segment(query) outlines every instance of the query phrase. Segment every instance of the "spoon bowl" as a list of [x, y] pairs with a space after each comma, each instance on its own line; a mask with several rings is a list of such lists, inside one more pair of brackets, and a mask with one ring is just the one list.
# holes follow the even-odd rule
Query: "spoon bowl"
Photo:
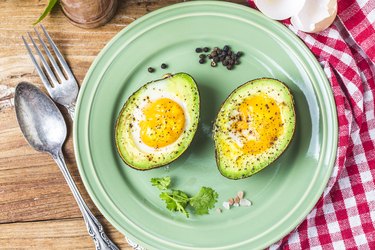
[[35, 149], [39, 151], [48, 152], [52, 154], [57, 154], [66, 139], [67, 131], [64, 119], [60, 111], [53, 101], [37, 87], [27, 82], [22, 82], [17, 85], [15, 92], [15, 107], [17, 119], [20, 127], [28, 143]]

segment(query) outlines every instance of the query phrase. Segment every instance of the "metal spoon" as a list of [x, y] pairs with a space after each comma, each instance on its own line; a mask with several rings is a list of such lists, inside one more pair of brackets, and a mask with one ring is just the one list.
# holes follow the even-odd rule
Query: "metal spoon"
[[96, 219], [87, 206], [79, 192], [66, 166], [62, 151], [62, 146], [66, 138], [67, 131], [65, 122], [61, 113], [53, 101], [45, 94], [32, 84], [26, 82], [22, 82], [17, 85], [15, 92], [15, 107], [18, 123], [28, 143], [36, 150], [49, 153], [56, 162], [64, 176], [75, 198], [82, 213], [89, 234], [93, 239], [95, 243], [96, 249], [105, 249], [118, 250], [118, 248], [106, 235], [100, 222]]

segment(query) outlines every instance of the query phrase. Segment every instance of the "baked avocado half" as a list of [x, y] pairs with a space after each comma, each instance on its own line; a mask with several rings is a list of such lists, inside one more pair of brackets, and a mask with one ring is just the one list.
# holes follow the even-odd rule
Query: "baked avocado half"
[[118, 152], [121, 157], [126, 164], [131, 167], [140, 170], [147, 170], [166, 165], [178, 158], [189, 146], [194, 136], [198, 126], [200, 107], [200, 100], [197, 85], [193, 78], [189, 75], [185, 73], [179, 73], [174, 75], [168, 74], [164, 78], [150, 82], [144, 85], [128, 98], [118, 116], [115, 128], [115, 140]]
[[215, 121], [213, 135], [215, 143], [216, 159], [218, 168], [222, 175], [231, 179], [239, 179], [248, 177], [260, 171], [277, 159], [285, 150], [289, 144], [293, 136], [295, 129], [296, 120], [293, 97], [287, 86], [283, 83], [275, 79], [266, 78], [262, 78], [247, 82], [232, 92], [222, 105]]

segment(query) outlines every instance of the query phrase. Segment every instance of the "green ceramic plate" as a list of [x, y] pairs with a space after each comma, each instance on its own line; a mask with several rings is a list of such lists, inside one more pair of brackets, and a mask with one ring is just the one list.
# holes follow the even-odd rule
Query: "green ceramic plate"
[[[329, 84], [318, 62], [300, 40], [283, 26], [244, 6], [222, 2], [189, 2], [171, 6], [151, 13], [134, 22], [112, 39], [99, 55], [89, 70], [80, 92], [75, 119], [74, 135], [75, 151], [80, 173], [91, 197], [104, 216], [120, 231], [149, 249], [254, 249], [263, 248], [277, 241], [296, 227], [313, 207], [322, 193], [332, 171], [337, 147], [337, 119], [334, 102]], [[293, 141], [286, 151], [277, 161], [255, 176], [237, 181], [227, 179], [220, 175], [216, 167], [211, 129], [212, 123], [221, 104], [231, 91], [246, 81], [261, 77], [273, 77], [285, 82], [290, 88], [295, 98], [297, 125]], [[114, 127], [117, 116], [123, 104], [131, 94], [146, 82], [159, 78], [167, 72], [186, 72], [192, 75], [198, 83], [201, 95], [201, 122], [192, 145], [178, 160], [166, 167], [144, 172], [134, 170], [124, 164], [117, 153], [114, 141]], [[210, 215], [185, 217], [168, 211], [158, 196], [160, 191], [150, 185], [150, 177], [172, 176], [174, 187], [193, 194], [203, 186], [213, 187], [220, 195], [217, 207], [240, 190], [244, 190], [247, 198], [253, 202], [253, 207], [237, 207], [219, 214], [212, 210]], [[230, 44], [233, 49], [245, 52], [240, 65], [230, 72], [222, 66], [212, 68], [208, 63], [200, 65], [194, 48], [205, 46], [221, 46]], [[150, 65], [158, 69], [152, 75], [146, 71]], [[167, 63], [170, 67], [166, 70], [160, 69], [160, 63]]]

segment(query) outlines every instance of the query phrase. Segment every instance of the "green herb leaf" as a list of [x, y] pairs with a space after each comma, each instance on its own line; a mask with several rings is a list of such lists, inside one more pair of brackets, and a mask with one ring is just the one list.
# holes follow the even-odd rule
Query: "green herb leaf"
[[152, 178], [151, 180], [152, 186], [154, 186], [158, 188], [160, 190], [164, 190], [168, 189], [169, 186], [171, 182], [171, 177], [169, 176], [165, 176], [167, 177], [156, 178]]
[[[186, 217], [189, 217], [189, 213], [185, 210], [188, 204], [194, 208], [195, 214], [200, 215], [207, 214], [209, 213], [209, 209], [213, 208], [217, 201], [218, 195], [216, 191], [211, 188], [207, 187], [202, 187], [199, 192], [195, 196], [190, 198], [187, 194], [182, 191], [178, 190], [170, 190], [166, 192], [162, 192], [159, 197], [166, 202], [166, 208], [172, 211], [177, 212], [175, 211], [185, 214]], [[157, 178], [151, 178], [151, 184], [161, 190], [168, 190], [171, 183], [171, 179], [170, 175], [165, 177]]]
[[202, 187], [199, 192], [198, 194], [197, 194], [189, 200], [190, 204], [195, 210], [195, 214], [199, 215], [208, 214], [208, 210], [214, 207], [214, 206], [217, 201], [218, 196], [217, 192], [212, 189], [213, 188], [206, 187]]
[[165, 201], [167, 209], [171, 210], [172, 211], [178, 211], [186, 215], [186, 217], [189, 217], [189, 214], [185, 209], [188, 203], [189, 199], [188, 195], [185, 193], [179, 190], [172, 190], [172, 192], [166, 193], [168, 192], [164, 192], [160, 194], [160, 198]]
[[49, 0], [49, 2], [46, 8], [40, 17], [39, 17], [37, 21], [32, 24], [35, 25], [37, 24], [44, 19], [53, 8], [56, 4], [59, 1], [57, 0]]

